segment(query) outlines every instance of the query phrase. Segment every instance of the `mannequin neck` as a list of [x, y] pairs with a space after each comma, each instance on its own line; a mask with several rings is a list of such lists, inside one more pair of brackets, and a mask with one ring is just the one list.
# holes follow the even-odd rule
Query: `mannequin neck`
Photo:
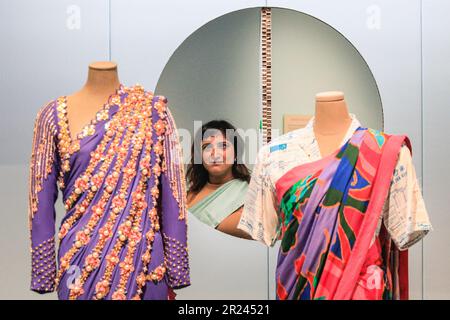
[[314, 131], [322, 135], [334, 135], [339, 134], [347, 129], [352, 120], [352, 119], [348, 111], [347, 105], [345, 101], [343, 93], [339, 92], [327, 92], [316, 95], [316, 99], [315, 110]]
[[94, 62], [89, 65], [88, 75], [87, 80], [84, 87], [80, 90], [87, 94], [91, 94], [103, 96], [110, 94], [120, 87], [120, 83], [118, 75], [117, 64], [112, 62]]

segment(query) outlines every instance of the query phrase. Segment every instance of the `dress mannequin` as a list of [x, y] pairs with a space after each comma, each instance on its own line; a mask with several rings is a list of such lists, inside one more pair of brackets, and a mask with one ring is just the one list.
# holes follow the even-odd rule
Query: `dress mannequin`
[[[82, 89], [68, 97], [60, 96], [43, 106], [36, 117], [30, 166], [29, 197], [29, 223], [32, 261], [31, 290], [41, 293], [57, 291], [59, 299], [154, 300], [174, 299], [174, 289], [180, 289], [190, 285], [186, 218], [184, 172], [182, 168], [181, 151], [175, 122], [167, 106], [167, 99], [137, 85], [126, 87], [119, 82], [116, 63], [98, 62], [90, 65], [86, 83]], [[56, 235], [55, 228], [56, 202], [61, 190], [65, 214]], [[73, 283], [73, 267], [76, 267], [77, 277]], [[56, 249], [57, 238], [60, 244]]]
[[[349, 112], [342, 92], [324, 92], [316, 95], [316, 113], [306, 126], [274, 139], [270, 144], [261, 148], [252, 175], [238, 228], [249, 233], [253, 238], [269, 246], [274, 246], [277, 240], [281, 240], [276, 269], [276, 292], [278, 300], [329, 299], [408, 299], [408, 248], [424, 237], [431, 228], [412, 164], [410, 140], [406, 135], [392, 135], [375, 129], [363, 127], [355, 115]], [[375, 284], [371, 281], [381, 279]]]
[[321, 157], [325, 157], [338, 149], [340, 143], [344, 137], [352, 121], [348, 111], [347, 105], [344, 99], [344, 93], [337, 91], [330, 91], [316, 94], [316, 100], [314, 126], [314, 132], [320, 151]]
[[106, 62], [94, 62], [89, 65], [88, 76], [87, 80], [83, 88], [71, 95], [67, 96], [67, 116], [72, 139], [75, 139], [77, 133], [81, 131], [84, 125], [88, 123], [95, 115], [98, 110], [107, 102], [108, 97], [116, 91], [120, 86], [120, 82], [118, 78], [117, 63], [105, 61]]

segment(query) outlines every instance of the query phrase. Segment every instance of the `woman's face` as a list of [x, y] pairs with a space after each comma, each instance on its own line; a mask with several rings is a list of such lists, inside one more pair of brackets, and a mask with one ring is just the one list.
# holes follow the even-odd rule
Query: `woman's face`
[[223, 176], [227, 174], [231, 170], [234, 163], [234, 149], [232, 143], [225, 139], [222, 133], [221, 134], [213, 135], [206, 138], [202, 142], [202, 157], [203, 165], [208, 172], [212, 176]]

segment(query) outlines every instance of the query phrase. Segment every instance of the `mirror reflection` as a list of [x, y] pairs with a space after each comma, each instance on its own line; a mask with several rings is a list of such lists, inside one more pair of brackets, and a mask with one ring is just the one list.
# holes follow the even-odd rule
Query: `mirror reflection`
[[240, 219], [250, 178], [249, 170], [242, 160], [242, 152], [243, 142], [241, 137], [236, 132], [236, 127], [224, 120], [214, 120], [205, 124], [197, 133], [191, 148], [191, 161], [187, 169], [188, 191], [188, 204], [189, 212], [206, 224], [218, 230], [231, 235], [250, 239], [249, 235], [236, 227]]

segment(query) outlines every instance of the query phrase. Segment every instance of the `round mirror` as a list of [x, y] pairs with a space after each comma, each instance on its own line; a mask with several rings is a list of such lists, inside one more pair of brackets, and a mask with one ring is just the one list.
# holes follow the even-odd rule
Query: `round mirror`
[[[262, 8], [251, 8], [230, 13], [209, 22], [190, 35], [176, 50], [167, 63], [157, 84], [156, 93], [165, 95], [178, 127], [184, 152], [187, 176], [189, 217], [188, 222], [188, 240], [190, 253], [192, 285], [179, 293], [179, 298], [200, 299], [265, 299], [274, 297], [274, 277], [277, 252], [266, 247], [256, 241], [246, 240], [246, 234], [235, 229], [245, 198], [246, 190], [259, 145], [262, 140], [260, 126], [271, 131], [272, 139], [304, 125], [314, 113], [314, 99], [316, 94], [323, 91], [336, 90], [344, 92], [349, 111], [355, 114], [364, 126], [380, 129], [384, 126], [381, 101], [375, 80], [366, 63], [353, 45], [341, 34], [329, 25], [309, 15], [288, 9], [271, 8], [269, 18], [262, 19]], [[267, 98], [267, 92], [271, 93], [271, 121], [263, 118], [263, 100]], [[271, 77], [268, 81], [262, 66], [267, 50], [271, 51]], [[271, 45], [264, 44], [261, 29], [270, 31]], [[229, 130], [233, 135], [225, 134]]]

